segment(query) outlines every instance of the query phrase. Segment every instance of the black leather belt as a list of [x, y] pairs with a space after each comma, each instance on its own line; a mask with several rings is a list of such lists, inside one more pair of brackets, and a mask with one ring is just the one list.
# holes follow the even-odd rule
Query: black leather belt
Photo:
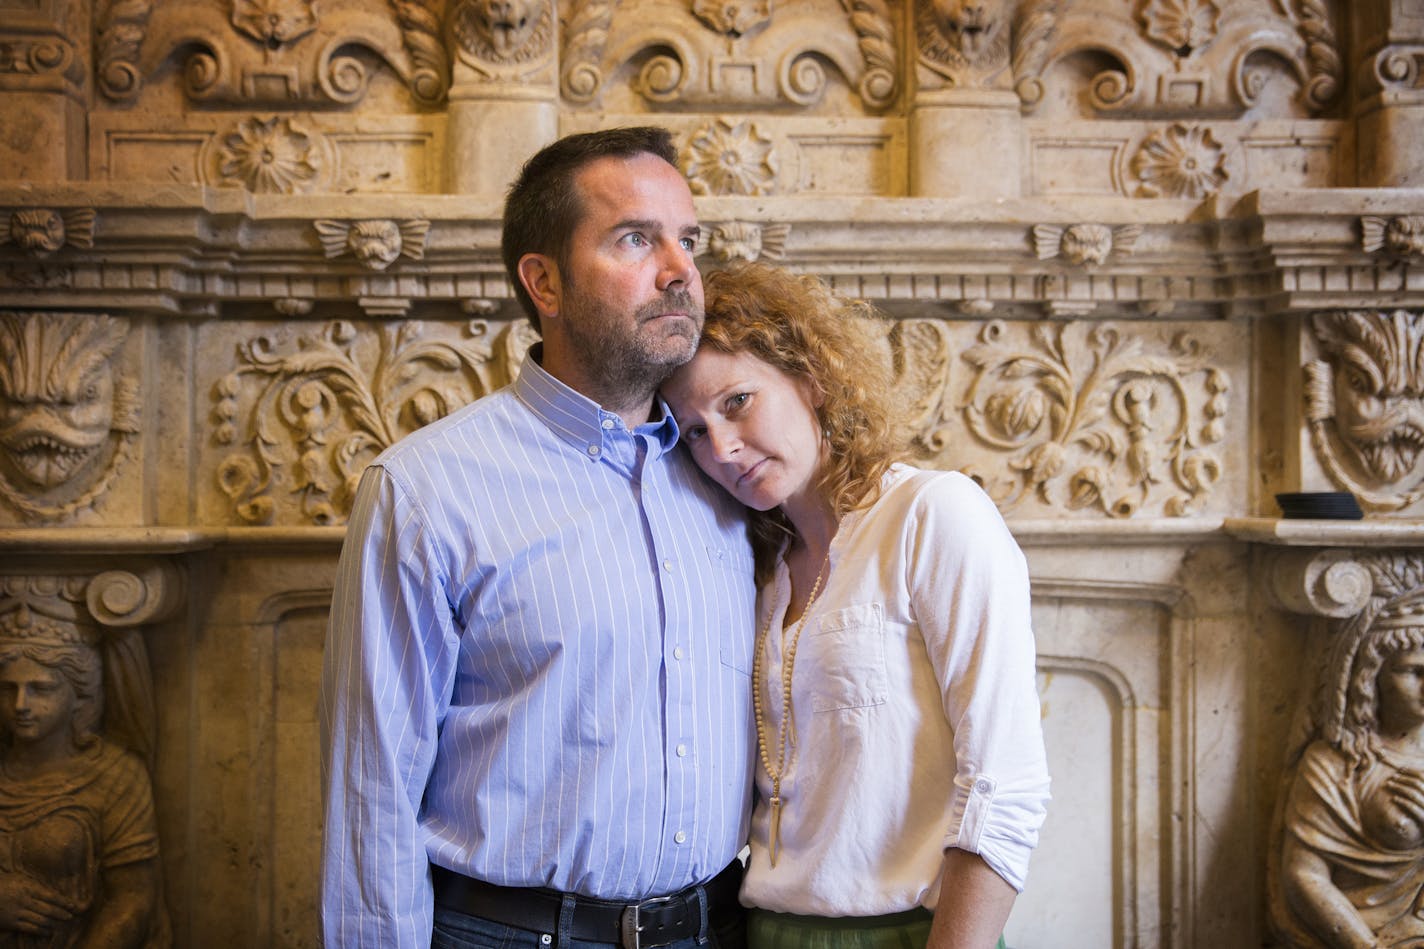
[[[576, 939], [616, 944], [626, 949], [646, 949], [697, 936], [702, 928], [702, 896], [695, 885], [672, 895], [630, 903], [603, 900], [575, 895], [570, 936]], [[564, 894], [551, 889], [506, 887], [480, 881], [433, 865], [434, 902], [441, 907], [525, 930], [550, 934], [557, 933]], [[743, 866], [735, 860], [702, 887], [709, 919], [736, 908]]]

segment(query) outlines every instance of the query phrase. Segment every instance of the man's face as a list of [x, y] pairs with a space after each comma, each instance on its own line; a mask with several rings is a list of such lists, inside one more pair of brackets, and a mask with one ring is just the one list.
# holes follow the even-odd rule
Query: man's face
[[[576, 177], [583, 215], [574, 232], [560, 280], [560, 300], [556, 332], [562, 333], [580, 362], [583, 375], [602, 382], [596, 389], [615, 383], [629, 391], [654, 388], [673, 369], [690, 359], [697, 346], [703, 321], [703, 288], [693, 258], [699, 230], [690, 192], [680, 173], [660, 158], [645, 153], [629, 159], [603, 158], [587, 166]], [[551, 331], [550, 320], [545, 319], [545, 336]]]

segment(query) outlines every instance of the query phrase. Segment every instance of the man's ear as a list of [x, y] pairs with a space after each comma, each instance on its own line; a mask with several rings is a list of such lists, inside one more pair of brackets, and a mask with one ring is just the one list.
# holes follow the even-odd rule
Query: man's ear
[[541, 321], [558, 317], [561, 308], [562, 290], [557, 264], [548, 256], [536, 253], [527, 253], [519, 261], [517, 267], [518, 276], [538, 311]]

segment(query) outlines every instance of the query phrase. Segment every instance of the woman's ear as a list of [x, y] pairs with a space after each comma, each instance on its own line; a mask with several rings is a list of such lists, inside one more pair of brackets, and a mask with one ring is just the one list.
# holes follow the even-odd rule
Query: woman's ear
[[558, 318], [562, 293], [557, 264], [548, 256], [536, 253], [528, 253], [519, 260], [516, 270], [520, 280], [535, 306], [542, 321]]

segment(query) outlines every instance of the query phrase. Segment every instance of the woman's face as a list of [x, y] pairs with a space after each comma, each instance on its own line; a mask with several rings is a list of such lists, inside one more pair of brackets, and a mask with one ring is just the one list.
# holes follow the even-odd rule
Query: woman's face
[[1381, 724], [1388, 733], [1404, 731], [1424, 724], [1424, 647], [1398, 651], [1385, 659], [1378, 676], [1378, 697]]
[[814, 483], [820, 467], [823, 442], [809, 382], [791, 376], [748, 353], [727, 354], [705, 346], [664, 384], [662, 393], [672, 409], [684, 439], [701, 469], [743, 504], [759, 511], [804, 501], [814, 504]]
[[77, 699], [72, 686], [63, 674], [26, 657], [22, 656], [0, 666], [0, 727], [18, 743], [44, 743], [63, 733], [69, 726], [74, 716]]

